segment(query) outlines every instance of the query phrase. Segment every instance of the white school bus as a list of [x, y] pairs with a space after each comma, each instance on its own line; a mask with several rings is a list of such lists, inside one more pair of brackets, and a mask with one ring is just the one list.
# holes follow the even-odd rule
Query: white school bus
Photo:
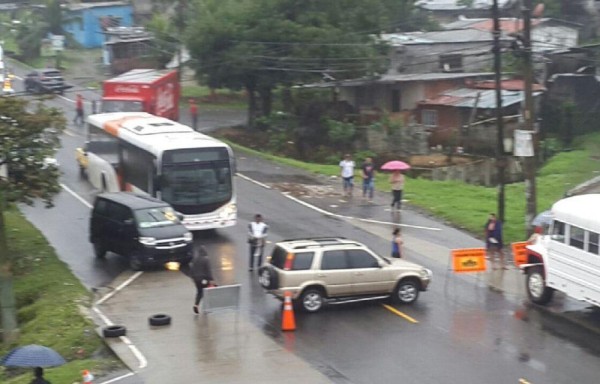
[[233, 177], [235, 170], [234, 156], [230, 147], [225, 143], [212, 137], [196, 132], [192, 128], [165, 118], [141, 112], [95, 114], [87, 117], [87, 139], [85, 148], [77, 150], [77, 159], [82, 172], [97, 190], [110, 192], [129, 191], [148, 194], [169, 203], [175, 210], [183, 215], [183, 224], [190, 230], [201, 230], [221, 228], [235, 225], [237, 218], [236, 196]]
[[588, 194], [575, 196], [563, 199], [555, 203], [551, 210], [553, 218], [548, 233], [533, 244], [527, 245], [528, 259], [526, 264], [521, 265], [521, 269], [526, 275], [526, 287], [528, 295], [531, 301], [538, 304], [546, 304], [551, 301], [554, 291], [560, 291], [573, 298], [600, 307], [600, 255], [599, 251], [600, 235], [600, 194]]

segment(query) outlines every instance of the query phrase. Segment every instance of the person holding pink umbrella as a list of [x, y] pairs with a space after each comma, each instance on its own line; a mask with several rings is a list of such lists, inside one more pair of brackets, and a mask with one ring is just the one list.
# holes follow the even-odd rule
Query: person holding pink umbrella
[[392, 189], [393, 199], [391, 204], [392, 210], [395, 206], [398, 211], [401, 207], [402, 197], [405, 179], [401, 171], [411, 169], [410, 165], [404, 162], [395, 160], [397, 161], [389, 161], [384, 164], [380, 169], [392, 172], [389, 179]]
[[396, 208], [396, 210], [401, 210], [401, 206], [403, 190], [405, 181], [404, 175], [398, 170], [392, 172], [389, 179], [391, 186], [393, 199], [391, 205], [392, 209]]

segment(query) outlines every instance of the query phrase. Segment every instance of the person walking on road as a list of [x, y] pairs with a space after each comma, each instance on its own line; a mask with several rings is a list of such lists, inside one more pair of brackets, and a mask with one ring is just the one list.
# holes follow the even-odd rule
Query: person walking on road
[[208, 254], [204, 246], [199, 246], [201, 247], [194, 248], [192, 260], [186, 269], [181, 270], [192, 279], [196, 287], [196, 294], [193, 309], [194, 313], [199, 314], [199, 304], [203, 297], [203, 289], [215, 285], [212, 273]]
[[189, 105], [190, 115], [192, 123], [192, 127], [196, 132], [197, 130], [198, 116], [198, 107], [196, 102], [195, 99], [189, 99]]
[[268, 229], [268, 225], [264, 222], [261, 214], [255, 214], [255, 220], [248, 225], [248, 242], [250, 246], [249, 255], [249, 271], [253, 271], [254, 265], [254, 260], [256, 259], [257, 269], [262, 265], [262, 256], [266, 240]]
[[391, 209], [401, 210], [402, 197], [405, 179], [403, 174], [399, 171], [394, 171], [390, 176], [390, 182], [392, 190], [393, 199], [391, 205]]
[[395, 228], [392, 233], [392, 239], [391, 256], [394, 258], [402, 258], [402, 254], [401, 247], [403, 243], [403, 241], [400, 234], [400, 230], [399, 228]]
[[343, 188], [344, 196], [352, 196], [354, 183], [353, 183], [355, 163], [352, 159], [351, 154], [346, 154], [343, 160], [340, 161], [339, 165], [341, 169], [341, 176], [343, 180]]
[[371, 157], [367, 157], [364, 162], [362, 166], [363, 190], [363, 199], [368, 199], [369, 202], [372, 202], [374, 193], [374, 184], [375, 168]]
[[34, 370], [34, 379], [29, 383], [32, 384], [51, 384], [50, 382], [43, 378], [43, 368], [41, 367], [36, 367]]
[[76, 102], [76, 113], [73, 122], [79, 126], [83, 125], [84, 121], [84, 115], [83, 98], [81, 94], [77, 94], [75, 104]]
[[499, 259], [502, 269], [508, 269], [503, 262], [505, 262], [504, 258], [502, 232], [502, 222], [498, 219], [494, 213], [490, 213], [490, 215], [485, 225], [485, 231], [486, 245], [487, 257], [492, 261]]

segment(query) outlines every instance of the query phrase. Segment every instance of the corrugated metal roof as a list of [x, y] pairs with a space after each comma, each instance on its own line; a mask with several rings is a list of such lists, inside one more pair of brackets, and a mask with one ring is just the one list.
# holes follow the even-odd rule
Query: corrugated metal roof
[[423, 32], [397, 33], [385, 34], [381, 35], [381, 39], [394, 46], [401, 45], [437, 44], [440, 43], [456, 43], [467, 42], [471, 43], [480, 41], [483, 42], [491, 42], [493, 38], [492, 32], [475, 29], [456, 29], [454, 30]]
[[[477, 109], [491, 109], [496, 107], [496, 99], [495, 90], [480, 90], [468, 88], [462, 88], [444, 92], [435, 98], [422, 101], [420, 105], [444, 105], [462, 108], [473, 108], [479, 92], [479, 100], [477, 104]], [[524, 100], [524, 92], [520, 91], [510, 91], [502, 90], [502, 103], [503, 107], [509, 106], [520, 103]], [[540, 95], [540, 92], [535, 92], [534, 96]]]
[[342, 87], [354, 87], [375, 84], [392, 84], [404, 82], [419, 81], [431, 81], [466, 78], [478, 78], [490, 77], [495, 74], [492, 72], [480, 72], [476, 73], [442, 73], [408, 74], [388, 74], [372, 78], [364, 78], [348, 80], [344, 80], [336, 82], [326, 82], [306, 84], [298, 86], [304, 88], [319, 88]]

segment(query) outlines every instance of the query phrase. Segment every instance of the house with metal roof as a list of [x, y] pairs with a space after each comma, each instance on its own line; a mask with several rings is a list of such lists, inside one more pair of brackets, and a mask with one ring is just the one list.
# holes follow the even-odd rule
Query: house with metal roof
[[[414, 114], [416, 121], [427, 127], [429, 134], [429, 146], [460, 146], [470, 153], [488, 154], [494, 152], [496, 147], [496, 89], [490, 87], [490, 81], [472, 85], [468, 88], [460, 88], [444, 91], [434, 97], [423, 100], [419, 102]], [[520, 119], [522, 106], [525, 96], [522, 82], [510, 80], [501, 86], [502, 109], [505, 125], [504, 133], [506, 142], [511, 142]], [[543, 87], [536, 85], [533, 95], [539, 100]], [[484, 89], [472, 88], [478, 86]], [[506, 90], [510, 87], [514, 90]]]
[[[550, 51], [569, 48], [577, 46], [579, 42], [579, 32], [582, 26], [579, 24], [563, 20], [548, 18], [533, 18], [531, 21], [531, 38], [533, 51], [538, 52]], [[493, 33], [493, 19], [489, 18], [460, 18], [459, 20], [443, 25], [449, 31], [459, 29], [472, 29], [490, 33]], [[504, 36], [513, 37], [522, 33], [524, 24], [522, 19], [518, 18], [500, 18], [500, 28]]]
[[[493, 38], [492, 32], [473, 29], [459, 29], [443, 31], [382, 34], [380, 38], [391, 46], [389, 55], [390, 63], [388, 74], [397, 74], [443, 72], [453, 73], [458, 72], [480, 72], [492, 67], [493, 55], [491, 49]], [[501, 45], [508, 47], [513, 39], [506, 36], [501, 38]]]

